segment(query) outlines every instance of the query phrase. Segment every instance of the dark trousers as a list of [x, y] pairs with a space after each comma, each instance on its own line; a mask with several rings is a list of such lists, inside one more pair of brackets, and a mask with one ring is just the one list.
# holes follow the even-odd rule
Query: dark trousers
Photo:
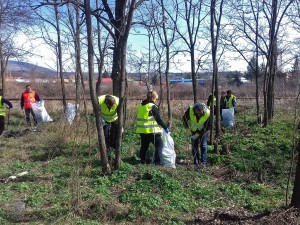
[[140, 154], [141, 162], [144, 163], [146, 162], [146, 154], [150, 143], [154, 144], [155, 148], [154, 163], [156, 164], [160, 164], [162, 151], [163, 145], [161, 134], [140, 134], [141, 139], [141, 143]]
[[26, 108], [25, 111], [25, 117], [27, 124], [27, 126], [31, 126], [30, 115], [31, 114], [33, 118], [34, 124], [36, 127], [37, 123], [36, 117], [35, 115], [32, 108]]
[[207, 145], [208, 133], [210, 131], [206, 131], [203, 135], [202, 137], [198, 137], [193, 143], [192, 141], [192, 147], [193, 161], [194, 165], [198, 165], [200, 161], [199, 146], [200, 143], [201, 155], [201, 162], [202, 164], [206, 164], [207, 149]]
[[5, 128], [5, 117], [4, 116], [0, 116], [0, 136], [2, 134]]
[[107, 150], [107, 155], [110, 160], [111, 154], [112, 149], [116, 149], [117, 137], [117, 132], [118, 126], [117, 122], [113, 122], [111, 123], [106, 123], [103, 127], [105, 137], [105, 141]]

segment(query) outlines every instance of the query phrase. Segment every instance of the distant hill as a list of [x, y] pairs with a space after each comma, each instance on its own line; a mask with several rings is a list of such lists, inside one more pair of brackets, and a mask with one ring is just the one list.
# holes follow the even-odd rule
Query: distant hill
[[38, 66], [34, 64], [24, 62], [16, 61], [9, 60], [8, 62], [7, 71], [7, 75], [10, 77], [16, 78], [20, 77], [25, 78], [43, 78], [50, 77], [52, 78], [56, 76], [57, 75], [56, 71], [44, 67]]

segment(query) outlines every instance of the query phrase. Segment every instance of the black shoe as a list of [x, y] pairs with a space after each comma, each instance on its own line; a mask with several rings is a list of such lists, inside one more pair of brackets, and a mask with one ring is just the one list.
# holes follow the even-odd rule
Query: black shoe
[[206, 163], [201, 163], [201, 165], [199, 167], [200, 170], [202, 171], [206, 169]]

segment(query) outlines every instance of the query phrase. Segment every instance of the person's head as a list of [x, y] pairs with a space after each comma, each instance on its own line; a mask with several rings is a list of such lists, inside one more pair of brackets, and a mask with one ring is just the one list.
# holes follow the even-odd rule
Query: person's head
[[227, 96], [231, 96], [231, 90], [227, 90]]
[[147, 96], [147, 100], [149, 101], [153, 101], [154, 102], [158, 99], [158, 95], [156, 91], [148, 91]]
[[196, 103], [193, 108], [194, 112], [194, 113], [196, 116], [200, 116], [205, 115], [203, 114], [207, 112], [207, 108], [205, 104], [203, 103]]
[[116, 105], [116, 101], [114, 97], [110, 95], [106, 95], [105, 98], [105, 104], [106, 104], [108, 108], [112, 108], [115, 103]]
[[26, 91], [28, 92], [32, 91], [31, 86], [30, 85], [26, 85]]
[[222, 97], [225, 97], [226, 96], [226, 92], [224, 91], [222, 91], [221, 94]]

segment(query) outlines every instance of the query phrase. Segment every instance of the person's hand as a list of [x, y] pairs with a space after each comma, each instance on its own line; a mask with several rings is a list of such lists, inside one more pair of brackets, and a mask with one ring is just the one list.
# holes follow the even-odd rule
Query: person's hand
[[166, 128], [165, 131], [167, 134], [170, 132], [169, 128]]
[[197, 139], [195, 136], [195, 135], [190, 135], [190, 139], [192, 143], [193, 142]]

